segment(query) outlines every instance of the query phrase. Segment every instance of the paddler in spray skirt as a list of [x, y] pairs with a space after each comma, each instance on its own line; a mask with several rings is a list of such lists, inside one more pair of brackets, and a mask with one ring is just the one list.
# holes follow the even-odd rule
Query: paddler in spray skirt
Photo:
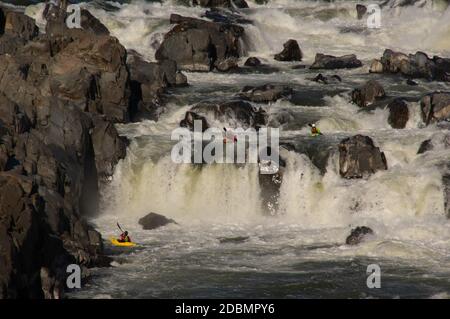
[[311, 128], [311, 136], [316, 136], [323, 135], [319, 129], [319, 127], [318, 129], [314, 123], [313, 124], [309, 124], [309, 125]]

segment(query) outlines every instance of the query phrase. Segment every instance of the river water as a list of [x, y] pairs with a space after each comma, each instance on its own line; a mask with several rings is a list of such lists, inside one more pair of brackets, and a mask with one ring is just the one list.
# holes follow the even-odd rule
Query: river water
[[[115, 222], [120, 222], [139, 245], [136, 249], [120, 249], [106, 245], [108, 254], [114, 257], [113, 267], [92, 270], [92, 279], [79, 291], [69, 294], [72, 298], [221, 298], [346, 298], [397, 297], [450, 298], [450, 220], [445, 216], [442, 177], [445, 165], [450, 159], [450, 151], [441, 146], [418, 156], [417, 151], [422, 141], [445, 134], [446, 129], [435, 125], [423, 127], [418, 103], [409, 103], [410, 118], [405, 129], [395, 130], [387, 123], [388, 111], [382, 107], [365, 113], [349, 102], [349, 91], [369, 79], [379, 79], [389, 96], [419, 97], [434, 90], [450, 90], [449, 84], [418, 80], [419, 86], [407, 86], [405, 80], [391, 76], [367, 74], [371, 59], [380, 57], [386, 47], [411, 54], [419, 50], [450, 58], [450, 11], [440, 2], [427, 1], [425, 6], [383, 7], [381, 29], [368, 29], [364, 20], [356, 20], [355, 1], [333, 1], [277, 0], [259, 4], [249, 0], [250, 9], [242, 10], [242, 15], [254, 22], [245, 26], [245, 56], [256, 56], [280, 70], [275, 73], [261, 74], [186, 73], [190, 86], [171, 90], [166, 111], [158, 122], [148, 121], [118, 126], [120, 133], [132, 140], [126, 158], [120, 162], [110, 183], [103, 193], [101, 212], [92, 222], [106, 239], [119, 234]], [[328, 150], [330, 154], [324, 165], [326, 173], [321, 172], [305, 154], [284, 150], [286, 168], [275, 214], [268, 215], [263, 204], [257, 168], [252, 163], [239, 168], [231, 164], [195, 166], [173, 163], [170, 158], [170, 135], [190, 107], [199, 101], [215, 98], [229, 98], [245, 86], [272, 83], [289, 85], [301, 93], [298, 99], [259, 105], [269, 113], [269, 125], [280, 128], [281, 143], [296, 145], [296, 149]], [[154, 61], [154, 52], [163, 36], [170, 28], [168, 17], [172, 12], [199, 18], [206, 9], [187, 6], [186, 2], [171, 0], [162, 2], [136, 1], [107, 2], [97, 1], [83, 4], [108, 27], [127, 49], [134, 49], [150, 61]], [[360, 133], [370, 136], [385, 153], [389, 169], [360, 180], [345, 180], [339, 177], [336, 150], [340, 139]], [[302, 64], [311, 65], [317, 52], [338, 55], [354, 53], [364, 62], [363, 68], [320, 72], [326, 75], [338, 74], [344, 80], [339, 84], [325, 85], [309, 80], [318, 73], [307, 69], [291, 69], [295, 63], [274, 61], [272, 57], [289, 38], [297, 39], [304, 54]], [[136, 222], [150, 211], [175, 219], [178, 223], [152, 231], [144, 231]], [[345, 246], [345, 240], [353, 226], [370, 226], [376, 234], [358, 246]], [[370, 263], [381, 266], [381, 289], [368, 289], [366, 268]], [[42, 3], [24, 9], [42, 26]], [[319, 138], [310, 138], [307, 123], [315, 121], [325, 135]]]

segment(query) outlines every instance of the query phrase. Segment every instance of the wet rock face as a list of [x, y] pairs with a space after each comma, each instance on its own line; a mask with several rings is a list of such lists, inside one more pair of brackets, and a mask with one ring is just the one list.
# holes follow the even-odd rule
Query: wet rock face
[[408, 106], [404, 100], [400, 98], [396, 99], [389, 103], [387, 107], [389, 111], [388, 123], [390, 124], [392, 128], [398, 129], [402, 129], [405, 128], [407, 121], [408, 123], [409, 117], [409, 111]]
[[355, 245], [359, 244], [365, 240], [369, 235], [373, 235], [374, 233], [372, 229], [368, 227], [364, 226], [359, 227], [359, 226], [351, 230], [351, 234], [346, 238], [346, 244], [349, 245]]
[[241, 127], [245, 129], [250, 127], [257, 128], [266, 124], [267, 122], [267, 114], [263, 109], [259, 109], [244, 101], [238, 100], [231, 100], [233, 101], [219, 102], [205, 102], [199, 103], [193, 107], [187, 112], [184, 120], [179, 125], [193, 129], [193, 120], [202, 120], [204, 130], [209, 127], [208, 120], [212, 121], [219, 120], [220, 122], [234, 124], [231, 126]]
[[355, 136], [347, 138], [341, 141], [339, 145], [339, 157], [340, 175], [344, 178], [361, 178], [377, 172], [379, 170], [388, 170], [387, 162], [384, 153], [379, 148], [374, 145], [373, 141], [370, 137], [361, 135], [355, 135]]
[[183, 17], [172, 13], [170, 18], [170, 22], [177, 25], [170, 32], [166, 34], [165, 38], [155, 55], [157, 61], [172, 60], [176, 62], [180, 70], [195, 71], [211, 71], [215, 66], [229, 58], [239, 58], [241, 49], [239, 41], [244, 33], [244, 29], [240, 26], [228, 23], [217, 23], [199, 19]]
[[317, 53], [314, 62], [310, 68], [313, 69], [334, 69], [353, 68], [357, 68], [362, 66], [362, 62], [357, 59], [356, 55], [352, 54], [339, 57]]
[[242, 92], [238, 96], [242, 98], [253, 102], [262, 103], [274, 102], [281, 98], [289, 96], [292, 92], [292, 89], [286, 86], [280, 85], [266, 84], [261, 86], [255, 87], [248, 86], [243, 88]]
[[426, 53], [420, 51], [409, 55], [399, 52], [395, 52], [390, 49], [385, 50], [381, 59], [372, 61], [370, 72], [375, 73], [399, 73], [410, 78], [424, 78], [429, 80], [444, 81], [450, 81], [450, 59], [443, 58], [436, 56], [429, 58]]
[[303, 56], [300, 48], [297, 41], [292, 39], [283, 44], [283, 50], [279, 53], [274, 56], [274, 59], [280, 61], [301, 61]]
[[450, 174], [445, 174], [447, 175], [444, 175], [442, 180], [443, 182], [444, 190], [443, 188], [444, 194], [444, 205], [445, 211], [447, 218], [450, 218]]
[[165, 216], [154, 213], [149, 213], [149, 214], [140, 219], [139, 220], [139, 224], [142, 225], [144, 230], [150, 230], [158, 228], [166, 225], [172, 223], [176, 223], [174, 220], [166, 218]]
[[[112, 123], [128, 121], [130, 116], [129, 101], [130, 87], [125, 48], [116, 39], [104, 34], [99, 25], [93, 29], [65, 29], [62, 10], [52, 8], [47, 13], [51, 20], [48, 26], [54, 31], [44, 35], [34, 35], [37, 29], [32, 19], [19, 13], [0, 13], [0, 49], [9, 54], [0, 54], [0, 297], [43, 298], [58, 298], [63, 296], [67, 264], [76, 263], [84, 267], [107, 264], [109, 260], [102, 255], [102, 240], [100, 234], [85, 222], [84, 216], [95, 213], [98, 203], [99, 188], [103, 179], [112, 174], [115, 164], [125, 156], [126, 143], [118, 134]], [[58, 30], [64, 30], [64, 35], [58, 34]]]
[[136, 121], [144, 119], [150, 119], [157, 120], [160, 114], [164, 111], [163, 104], [163, 95], [169, 87], [187, 86], [187, 79], [185, 75], [178, 71], [176, 62], [171, 60], [164, 60], [156, 63], [145, 61], [140, 55], [133, 51], [129, 51], [127, 59], [127, 64], [130, 74], [130, 87], [131, 91], [130, 102], [130, 106], [131, 120]]
[[351, 94], [352, 98], [352, 101], [356, 104], [361, 107], [365, 107], [371, 104], [377, 100], [377, 99], [385, 97], [385, 92], [381, 84], [374, 80], [370, 80], [365, 83], [362, 87], [354, 89]]
[[426, 95], [422, 98], [420, 102], [422, 114], [422, 118], [426, 125], [433, 123], [450, 119], [450, 93], [443, 93], [437, 92]]

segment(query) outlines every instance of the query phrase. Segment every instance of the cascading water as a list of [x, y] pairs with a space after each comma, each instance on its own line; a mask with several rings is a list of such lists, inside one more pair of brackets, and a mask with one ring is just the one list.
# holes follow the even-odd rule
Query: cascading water
[[[246, 27], [245, 43], [248, 56], [257, 56], [281, 70], [273, 74], [246, 74], [186, 73], [191, 87], [173, 91], [165, 113], [158, 122], [147, 121], [118, 126], [120, 132], [131, 140], [126, 158], [119, 163], [109, 185], [104, 189], [101, 215], [93, 221], [105, 238], [117, 234], [115, 225], [118, 220], [142, 246], [134, 251], [121, 254], [111, 269], [98, 270], [86, 289], [71, 295], [77, 297], [407, 297], [450, 297], [450, 223], [445, 214], [443, 176], [450, 154], [445, 145], [438, 145], [430, 152], [416, 154], [421, 142], [443, 133], [437, 125], [423, 126], [419, 103], [408, 103], [410, 117], [404, 130], [393, 130], [388, 123], [388, 110], [380, 108], [365, 113], [349, 102], [348, 91], [368, 80], [367, 65], [370, 59], [380, 57], [385, 48], [411, 53], [422, 50], [432, 54], [450, 57], [450, 10], [436, 1], [425, 7], [385, 7], [382, 12], [382, 29], [365, 29], [365, 20], [357, 20], [353, 1], [301, 1], [277, 0], [261, 4], [249, 1], [250, 8], [242, 11], [242, 15], [254, 22]], [[273, 82], [290, 85], [300, 90], [306, 98], [299, 102], [283, 100], [261, 106], [269, 113], [269, 124], [280, 128], [282, 144], [302, 143], [307, 146], [329, 149], [323, 173], [307, 155], [284, 149], [280, 154], [286, 162], [275, 216], [266, 213], [257, 165], [249, 164], [238, 167], [232, 164], [198, 166], [172, 163], [170, 134], [192, 105], [205, 99], [230, 97], [245, 86]], [[177, 2], [128, 1], [129, 3], [107, 2], [109, 10], [95, 3], [84, 3], [128, 49], [135, 49], [151, 62], [162, 37], [171, 27], [167, 20], [171, 12], [199, 18], [205, 9], [183, 5]], [[309, 80], [317, 73], [291, 68], [291, 64], [274, 61], [272, 57], [289, 37], [299, 41], [307, 65], [313, 62], [316, 52], [338, 55], [354, 53], [366, 63], [362, 69], [338, 71], [343, 80], [332, 89]], [[337, 146], [342, 139], [359, 133], [370, 136], [386, 155], [389, 169], [360, 180], [347, 180], [340, 177]], [[434, 90], [450, 90], [449, 84], [423, 81], [419, 87], [405, 86], [388, 77], [378, 77], [390, 96], [416, 97]], [[179, 223], [152, 231], [143, 231], [136, 221], [151, 211], [175, 219]], [[351, 228], [362, 225], [370, 227], [376, 232], [368, 241], [354, 247], [343, 245]], [[380, 264], [384, 275], [383, 289], [371, 290], [365, 286], [366, 266], [372, 263]], [[325, 134], [320, 142], [309, 137], [308, 122], [315, 121]], [[38, 18], [43, 9], [42, 4], [26, 8], [29, 15]], [[239, 238], [238, 243], [222, 243], [220, 238]], [[332, 75], [336, 70], [322, 72]]]

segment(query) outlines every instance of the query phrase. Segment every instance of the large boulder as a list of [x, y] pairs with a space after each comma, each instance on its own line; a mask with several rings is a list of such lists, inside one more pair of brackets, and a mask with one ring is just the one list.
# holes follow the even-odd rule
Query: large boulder
[[217, 23], [199, 19], [183, 17], [172, 13], [170, 19], [171, 23], [176, 25], [170, 32], [166, 34], [164, 40], [155, 55], [157, 61], [172, 60], [176, 62], [180, 70], [195, 71], [210, 71], [219, 63], [229, 58], [236, 58], [240, 56], [241, 51], [240, 40], [244, 33], [244, 29], [237, 25], [226, 23]]
[[289, 96], [292, 92], [292, 89], [286, 86], [282, 85], [265, 84], [261, 86], [255, 87], [248, 86], [244, 87], [242, 91], [239, 95], [243, 99], [259, 103], [264, 103], [273, 102], [281, 98]]
[[371, 228], [364, 226], [359, 227], [359, 226], [351, 230], [351, 234], [346, 238], [346, 244], [349, 245], [355, 245], [359, 244], [365, 240], [369, 236], [374, 234], [373, 230]]
[[280, 61], [301, 61], [303, 56], [300, 48], [297, 41], [292, 39], [283, 44], [283, 50], [279, 53], [274, 56], [274, 59]]
[[357, 59], [356, 55], [352, 54], [339, 57], [319, 53], [316, 54], [314, 63], [309, 67], [312, 69], [334, 69], [353, 68], [357, 68], [362, 66], [362, 62]]
[[427, 95], [422, 98], [420, 102], [422, 114], [422, 118], [426, 125], [433, 123], [450, 119], [450, 93], [435, 92]]
[[408, 123], [409, 117], [409, 111], [408, 106], [404, 100], [400, 98], [397, 98], [390, 102], [387, 106], [388, 112], [389, 110], [388, 122], [391, 126], [393, 128], [397, 129], [401, 129], [405, 128], [407, 121]]
[[352, 98], [352, 101], [356, 104], [361, 107], [366, 107], [374, 102], [378, 99], [385, 97], [385, 92], [381, 84], [374, 80], [369, 80], [362, 86], [353, 90], [351, 94]]
[[361, 135], [355, 135], [355, 136], [347, 138], [341, 141], [339, 145], [339, 171], [341, 176], [345, 178], [360, 178], [374, 173], [380, 170], [387, 170], [388, 167], [385, 155], [379, 148], [374, 145], [373, 141], [370, 137]]
[[150, 213], [138, 220], [140, 225], [142, 225], [144, 230], [150, 230], [158, 228], [167, 225], [167, 224], [176, 223], [174, 220], [166, 218], [165, 216], [158, 214], [154, 213]]

